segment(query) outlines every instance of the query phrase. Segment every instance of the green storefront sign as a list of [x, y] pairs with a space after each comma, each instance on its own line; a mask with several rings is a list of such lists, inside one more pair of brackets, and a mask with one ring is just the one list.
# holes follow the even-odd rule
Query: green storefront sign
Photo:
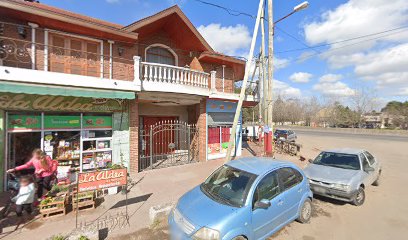
[[112, 128], [112, 116], [83, 116], [83, 128]]
[[15, 110], [27, 110], [50, 111], [82, 112], [119, 112], [123, 110], [124, 100], [110, 99], [104, 99], [84, 98], [65, 96], [38, 95], [24, 94], [4, 93], [0, 93], [0, 109]]
[[45, 116], [44, 117], [44, 129], [79, 129], [81, 126], [80, 116], [57, 116], [47, 115]]
[[37, 115], [9, 115], [7, 128], [10, 130], [40, 130], [41, 128], [41, 116]]

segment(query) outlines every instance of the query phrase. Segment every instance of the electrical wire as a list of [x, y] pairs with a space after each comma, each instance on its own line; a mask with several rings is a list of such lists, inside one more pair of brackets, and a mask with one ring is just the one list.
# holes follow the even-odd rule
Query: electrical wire
[[[365, 42], [374, 40], [386, 37], [403, 32], [408, 30], [408, 29], [403, 29], [403, 30], [385, 35], [376, 37], [375, 38], [365, 39], [361, 41], [349, 44], [334, 48], [329, 49], [322, 53], [314, 54], [303, 57], [299, 57], [291, 61], [289, 61], [289, 63], [294, 61], [303, 61], [313, 57], [316, 56], [325, 54], [329, 52], [333, 52], [333, 51], [351, 46], [357, 45], [362, 43]], [[288, 63], [283, 63], [282, 64], [274, 65], [276, 66], [287, 65]]]

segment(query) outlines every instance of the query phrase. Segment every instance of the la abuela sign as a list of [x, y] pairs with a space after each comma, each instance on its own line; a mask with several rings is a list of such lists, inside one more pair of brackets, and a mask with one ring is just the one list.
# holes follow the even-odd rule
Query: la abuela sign
[[78, 173], [78, 192], [88, 191], [113, 187], [122, 186], [127, 184], [127, 168], [122, 169], [106, 170], [100, 171], [88, 172]]

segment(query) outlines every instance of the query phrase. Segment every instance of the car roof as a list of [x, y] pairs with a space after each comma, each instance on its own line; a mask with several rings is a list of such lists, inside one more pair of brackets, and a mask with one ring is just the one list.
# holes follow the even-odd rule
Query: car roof
[[325, 150], [325, 152], [341, 153], [346, 154], [359, 154], [364, 151], [363, 149], [351, 148], [337, 148], [335, 149]]
[[286, 161], [276, 160], [272, 158], [256, 157], [244, 157], [246, 158], [242, 158], [228, 162], [226, 165], [245, 171], [251, 173], [258, 175], [261, 175], [273, 169], [275, 169], [279, 167], [289, 166], [297, 168], [295, 164]]

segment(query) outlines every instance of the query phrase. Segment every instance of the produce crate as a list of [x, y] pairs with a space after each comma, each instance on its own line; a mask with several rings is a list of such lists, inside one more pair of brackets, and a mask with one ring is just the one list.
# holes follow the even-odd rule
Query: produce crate
[[[95, 191], [86, 191], [88, 192], [84, 192], [76, 193], [78, 192], [73, 192], [71, 197], [72, 201], [72, 207], [73, 211], [75, 211], [79, 210], [79, 211], [83, 210], [94, 209], [95, 207]], [[77, 196], [78, 193], [78, 198]]]
[[67, 204], [67, 194], [65, 194], [55, 197], [49, 197], [41, 201], [40, 206], [39, 204], [40, 214], [43, 219], [44, 218], [49, 218], [49, 217], [65, 215], [66, 214]]

